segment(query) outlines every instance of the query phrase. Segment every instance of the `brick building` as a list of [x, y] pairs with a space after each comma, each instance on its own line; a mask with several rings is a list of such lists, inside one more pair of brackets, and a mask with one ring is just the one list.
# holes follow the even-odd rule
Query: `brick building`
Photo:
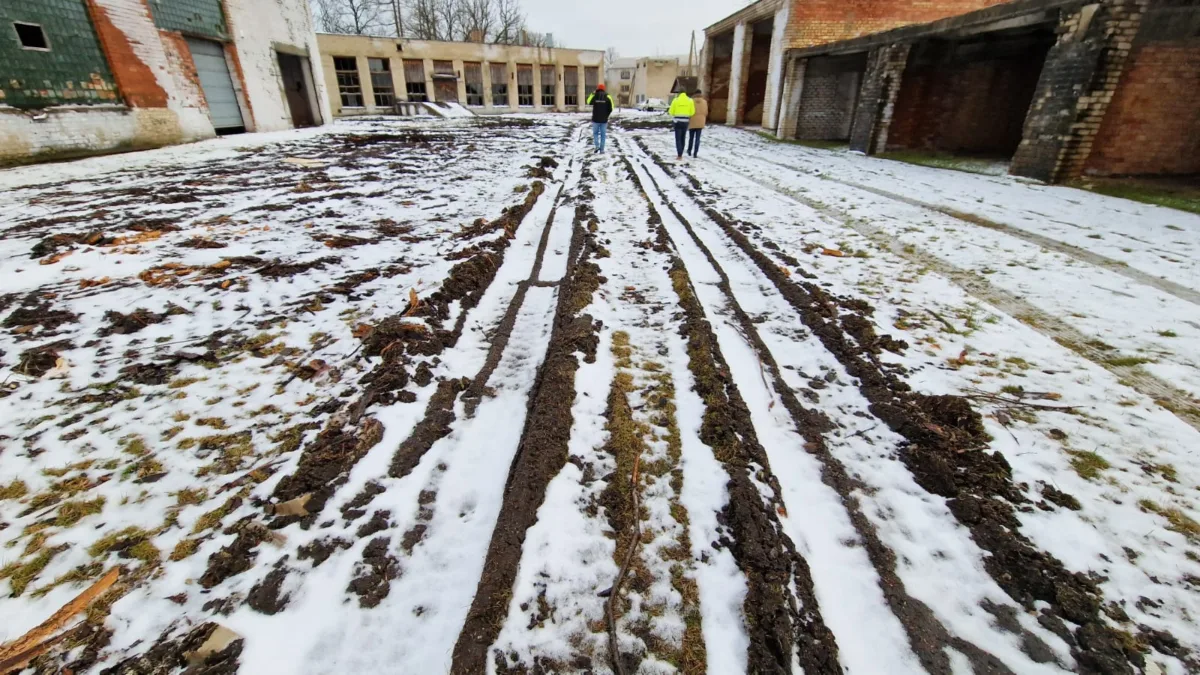
[[868, 153], [911, 150], [964, 154], [1010, 160], [1010, 172], [1051, 182], [1069, 181], [1084, 176], [1163, 175], [1200, 175], [1200, 0], [1017, 0], [957, 16], [832, 43], [787, 51], [781, 97], [783, 111], [772, 131], [784, 138], [848, 141], [850, 148]]
[[923, 0], [919, 2], [898, 2], [894, 0], [760, 0], [705, 29], [705, 46], [701, 56], [702, 72], [701, 87], [710, 94], [710, 120], [717, 123], [759, 126], [769, 130], [776, 130], [784, 75], [784, 54], [786, 50], [806, 48], [856, 37], [904, 25], [929, 21], [996, 4], [1004, 0]]
[[[852, 149], [873, 154], [897, 149], [965, 154], [1009, 160], [1011, 173], [1059, 183], [1089, 175], [1200, 175], [1200, 0], [1015, 0], [1006, 3], [974, 2], [975, 10], [922, 23], [879, 17], [853, 2], [854, 15], [841, 23], [813, 13], [825, 3], [763, 0], [711, 28], [705, 64], [714, 99], [720, 98], [724, 122], [760, 126], [781, 138], [847, 142]], [[972, 2], [892, 3], [909, 17], [925, 14]], [[908, 24], [879, 33], [860, 31], [881, 21]]]
[[456, 102], [480, 113], [563, 111], [578, 109], [601, 81], [604, 56], [602, 51], [459, 42], [428, 41], [319, 33], [317, 38], [326, 80], [330, 82], [330, 105], [334, 116], [352, 116], [392, 112], [395, 102]]
[[220, 133], [278, 130], [317, 124], [330, 119], [307, 0], [5, 0], [0, 3], [0, 165], [155, 147], [204, 139]]

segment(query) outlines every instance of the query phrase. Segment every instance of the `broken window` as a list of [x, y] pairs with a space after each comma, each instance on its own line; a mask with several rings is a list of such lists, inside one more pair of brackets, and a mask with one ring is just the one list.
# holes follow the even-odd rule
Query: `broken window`
[[20, 44], [23, 49], [47, 51], [50, 49], [48, 40], [43, 29], [40, 25], [17, 22], [14, 22], [13, 25], [17, 33]]
[[394, 102], [394, 87], [388, 59], [378, 58], [368, 58], [368, 62], [375, 105], [384, 108], [392, 109]]
[[541, 105], [545, 107], [554, 107], [556, 104], [556, 81], [557, 77], [555, 65], [542, 65], [540, 69], [541, 89]]
[[335, 71], [342, 107], [363, 107], [363, 99], [361, 85], [355, 57], [334, 57]]
[[495, 107], [509, 107], [509, 98], [507, 65], [502, 63], [490, 63], [490, 71], [492, 86], [492, 105]]
[[406, 91], [407, 97], [410, 102], [428, 102], [428, 95], [424, 67], [424, 61], [419, 59], [407, 59], [403, 61], [406, 84]]
[[469, 106], [484, 106], [484, 86], [481, 63], [464, 62], [463, 66], [465, 79], [466, 103]]
[[517, 79], [518, 105], [522, 107], [532, 107], [534, 104], [534, 94], [533, 71], [532, 65], [527, 65], [519, 64], [517, 67]]
[[599, 82], [599, 67], [585, 67], [584, 71], [585, 75], [585, 89], [589, 94], [597, 89]]
[[578, 68], [574, 66], [566, 66], [564, 69], [564, 105], [571, 106], [578, 106]]

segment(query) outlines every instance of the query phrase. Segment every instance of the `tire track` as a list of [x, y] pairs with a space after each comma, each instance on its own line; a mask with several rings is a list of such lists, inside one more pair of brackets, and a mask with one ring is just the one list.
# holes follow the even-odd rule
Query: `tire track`
[[[1125, 277], [1138, 283], [1149, 286], [1193, 304], [1200, 304], [1200, 292], [1169, 280], [1156, 277], [1132, 267], [1121, 261], [1027, 230], [988, 219], [983, 217], [898, 194], [890, 191], [827, 175], [822, 173], [820, 178], [889, 199], [944, 215], [969, 224], [1002, 232], [1049, 250], [1063, 254], [1081, 262], [1096, 266]], [[803, 172], [801, 167], [772, 159], [764, 155], [753, 153], [757, 160], [796, 172]]]
[[837, 223], [855, 230], [879, 246], [919, 267], [927, 268], [949, 279], [969, 294], [1014, 317], [1063, 346], [1114, 374], [1133, 389], [1148, 397], [1196, 429], [1200, 431], [1200, 403], [1189, 393], [1135, 365], [1121, 365], [1120, 361], [1114, 362], [1112, 350], [1056, 316], [1013, 294], [996, 287], [982, 275], [952, 265], [929, 253], [906, 246], [881, 229], [847, 213], [794, 191], [774, 185], [759, 177], [723, 165], [711, 164], [721, 170], [742, 177], [835, 219]]
[[[836, 301], [812, 283], [793, 281], [726, 218], [700, 201], [689, 187], [680, 188], [764, 274], [800, 314], [804, 322], [853, 376], [860, 378], [862, 394], [871, 402], [871, 412], [910, 443], [900, 455], [923, 489], [946, 498], [954, 516], [970, 530], [977, 544], [992, 555], [984, 560], [986, 569], [1011, 597], [1031, 611], [1039, 612], [1039, 622], [1071, 644], [1073, 654], [1084, 669], [1102, 673], [1130, 673], [1145, 662], [1132, 637], [1109, 626], [1102, 613], [1103, 596], [1093, 579], [1069, 571], [1057, 558], [1039, 550], [1020, 532], [1014, 506], [1027, 501], [1012, 482], [1011, 469], [999, 453], [985, 454], [986, 438], [977, 414], [965, 400], [954, 397], [929, 397], [914, 392], [895, 375], [884, 370], [867, 350], [856, 350], [849, 340], [868, 344], [874, 335], [863, 332], [864, 322], [855, 321], [855, 314], [839, 315]], [[1039, 601], [1049, 608], [1036, 609]]]
[[789, 385], [783, 380], [781, 368], [759, 334], [753, 321], [738, 302], [727, 274], [710, 250], [697, 235], [692, 225], [673, 205], [647, 168], [643, 166], [654, 188], [721, 279], [719, 286], [726, 297], [745, 338], [749, 340], [762, 363], [774, 389], [781, 399], [797, 430], [806, 441], [805, 449], [820, 461], [822, 481], [838, 494], [879, 578], [879, 586], [889, 607], [900, 621], [908, 637], [909, 644], [926, 670], [931, 673], [948, 675], [952, 670], [947, 648], [959, 651], [969, 659], [974, 670], [979, 673], [1012, 673], [1007, 667], [984, 649], [950, 633], [935, 616], [928, 606], [908, 594], [896, 571], [896, 555], [879, 538], [876, 528], [865, 515], [855, 493], [869, 492], [869, 487], [849, 475], [844, 465], [829, 452], [824, 434], [833, 428], [831, 421], [822, 413], [805, 408]]

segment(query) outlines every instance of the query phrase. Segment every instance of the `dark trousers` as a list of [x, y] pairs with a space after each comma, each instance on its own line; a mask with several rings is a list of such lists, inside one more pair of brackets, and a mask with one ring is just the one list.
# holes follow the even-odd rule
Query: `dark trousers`
[[674, 129], [677, 152], [677, 156], [682, 157], [684, 153], [685, 145], [689, 123], [676, 121], [674, 124]]
[[687, 154], [693, 157], [698, 157], [698, 153], [700, 148], [701, 136], [703, 129], [689, 129], [688, 135]]

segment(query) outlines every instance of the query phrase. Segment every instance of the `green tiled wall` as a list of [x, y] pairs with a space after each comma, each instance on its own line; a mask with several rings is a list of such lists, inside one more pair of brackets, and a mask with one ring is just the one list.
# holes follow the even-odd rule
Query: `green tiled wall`
[[220, 0], [148, 0], [156, 24], [159, 28], [177, 31], [192, 35], [224, 39], [229, 38]]
[[[83, 0], [1, 0], [0, 5], [0, 103], [22, 108], [34, 108], [63, 104], [82, 104], [116, 102], [118, 98], [116, 86], [99, 43]], [[50, 51], [22, 49], [13, 22], [41, 25], [49, 43]]]

